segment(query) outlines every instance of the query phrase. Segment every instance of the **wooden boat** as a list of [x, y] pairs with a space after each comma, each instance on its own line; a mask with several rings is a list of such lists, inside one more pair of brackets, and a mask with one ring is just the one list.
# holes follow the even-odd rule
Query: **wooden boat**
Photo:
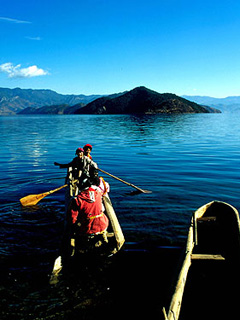
[[[120, 250], [125, 241], [123, 233], [118, 220], [110, 199], [110, 198], [107, 192], [103, 197], [103, 203], [105, 210], [104, 212], [107, 216], [109, 220], [110, 224], [109, 228], [108, 229], [108, 233], [113, 233], [113, 238], [115, 241], [115, 248], [111, 251], [116, 252]], [[70, 202], [72, 198], [77, 196], [79, 191], [78, 188], [76, 181], [77, 182], [73, 175], [73, 171], [71, 167], [68, 170], [68, 174], [66, 180], [68, 184], [68, 188], [66, 189], [65, 198], [65, 210], [67, 214], [67, 212]]]
[[190, 319], [230, 319], [239, 317], [236, 306], [239, 303], [237, 297], [240, 282], [239, 277], [240, 255], [240, 228], [239, 215], [237, 210], [229, 204], [218, 201], [212, 201], [198, 209], [193, 215], [189, 230], [183, 262], [171, 300], [168, 314], [163, 307], [164, 320]]
[[[103, 246], [104, 248], [100, 250], [94, 248], [94, 254], [99, 254], [104, 256], [108, 256], [116, 253], [120, 250], [124, 243], [125, 239], [114, 209], [108, 193], [106, 193], [102, 199], [105, 210], [104, 212], [109, 220], [109, 226], [107, 232], [109, 236], [107, 245]], [[69, 239], [67, 230], [63, 240], [63, 245], [61, 249], [61, 254], [55, 261], [52, 273], [50, 280], [50, 284], [54, 284], [58, 282], [58, 276], [62, 269], [63, 265], [63, 257], [67, 260], [77, 256], [79, 252], [85, 253], [89, 250], [84, 251], [78, 247], [77, 243], [74, 238]], [[77, 196], [78, 192], [76, 181], [72, 178], [70, 170], [70, 176], [68, 173], [68, 188], [66, 189], [65, 200], [65, 211], [67, 212], [70, 202], [72, 197]], [[89, 248], [90, 253], [93, 248]]]

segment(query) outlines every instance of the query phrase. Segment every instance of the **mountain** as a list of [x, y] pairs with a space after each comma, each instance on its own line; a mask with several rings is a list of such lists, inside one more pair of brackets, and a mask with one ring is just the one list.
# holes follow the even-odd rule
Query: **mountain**
[[69, 104], [53, 105], [49, 106], [45, 106], [38, 108], [28, 107], [17, 113], [20, 114], [36, 114], [34, 115], [41, 114], [57, 114], [61, 115], [66, 114], [74, 114], [74, 112], [85, 105], [84, 103], [79, 103], [79, 104], [72, 106], [67, 105]]
[[63, 95], [51, 90], [44, 90], [22, 89], [18, 88], [12, 89], [4, 88], [0, 88], [0, 115], [14, 115], [23, 110], [27, 108], [31, 108], [31, 110], [45, 106], [60, 105], [66, 104], [69, 106], [73, 106], [77, 104], [85, 105], [97, 98], [101, 95], [91, 95], [87, 96], [83, 95]]
[[[54, 105], [49, 106], [45, 106], [38, 108], [28, 107], [17, 113], [20, 114], [60, 114], [58, 115], [65, 114], [73, 114], [78, 110], [86, 105], [86, 103], [79, 103], [70, 107], [68, 104]], [[114, 94], [107, 96], [110, 98], [115, 98], [125, 93], [117, 93], [119, 94]], [[97, 96], [93, 95], [92, 97], [96, 98], [100, 96]]]
[[97, 99], [91, 102], [87, 105], [79, 109], [74, 113], [79, 114], [131, 114], [135, 113], [146, 114], [152, 114], [165, 113], [169, 114], [180, 113], [200, 113], [221, 112], [213, 108], [205, 107], [193, 102], [187, 100], [174, 94], [168, 93], [161, 94], [157, 92], [151, 90], [142, 86], [116, 96], [117, 95], [102, 97]]
[[181, 96], [184, 98], [194, 102], [216, 108], [225, 113], [226, 112], [236, 112], [240, 111], [240, 96], [231, 96], [224, 98], [216, 98], [205, 96], [190, 96], [184, 95], [186, 96]]
[[[217, 112], [214, 108], [224, 110], [229, 110], [229, 102], [234, 110], [240, 109], [240, 97], [231, 97], [223, 99], [219, 99], [207, 97], [193, 97], [187, 96], [181, 97], [168, 93], [160, 94], [144, 87], [139, 87], [132, 90], [107, 96], [99, 95], [91, 95], [87, 96], [82, 94], [78, 95], [63, 95], [51, 90], [38, 90], [14, 88], [16, 89], [0, 88], [0, 115], [31, 114], [81, 114], [85, 113], [96, 114], [110, 114], [133, 113], [185, 113], [208, 112]], [[199, 104], [205, 105], [205, 107], [200, 105]]]

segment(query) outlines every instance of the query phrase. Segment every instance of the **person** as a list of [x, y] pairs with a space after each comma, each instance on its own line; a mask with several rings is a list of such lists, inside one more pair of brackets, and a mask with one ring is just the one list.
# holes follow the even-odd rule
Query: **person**
[[88, 157], [88, 158], [92, 160], [92, 157], [90, 153], [91, 153], [92, 149], [92, 145], [88, 144], [87, 144], [83, 147], [84, 151], [84, 155]]
[[78, 178], [81, 176], [83, 181], [86, 178], [90, 177], [92, 169], [94, 172], [98, 168], [97, 164], [88, 157], [84, 155], [84, 151], [83, 148], [78, 148], [76, 151], [76, 157], [69, 163], [65, 164], [61, 164], [57, 162], [54, 162], [54, 165], [58, 166], [61, 168], [67, 168], [72, 167], [73, 173], [74, 178]]
[[101, 178], [95, 177], [91, 186], [87, 185], [83, 186], [81, 191], [76, 198], [72, 199], [69, 208], [67, 218], [70, 225], [72, 235], [71, 238], [74, 238], [76, 242], [76, 247], [82, 249], [82, 251], [87, 251], [100, 246], [104, 243], [108, 243], [107, 236], [107, 229], [109, 225], [109, 221], [108, 217], [104, 213], [104, 207], [102, 201], [102, 196], [107, 192], [109, 192], [109, 185]]

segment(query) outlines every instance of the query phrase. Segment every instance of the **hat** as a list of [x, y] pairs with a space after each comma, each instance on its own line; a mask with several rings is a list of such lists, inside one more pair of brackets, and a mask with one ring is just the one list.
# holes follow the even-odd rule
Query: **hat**
[[84, 152], [83, 148], [79, 148], [76, 150], [76, 154], [81, 153], [79, 152]]
[[83, 147], [84, 151], [85, 149], [90, 148], [92, 151], [92, 145], [88, 144], [87, 144]]

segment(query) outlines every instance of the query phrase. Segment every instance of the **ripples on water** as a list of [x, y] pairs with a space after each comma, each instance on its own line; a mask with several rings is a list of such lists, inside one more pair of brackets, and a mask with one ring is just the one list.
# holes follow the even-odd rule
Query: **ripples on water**
[[67, 319], [66, 314], [72, 314], [69, 310], [79, 304], [90, 306], [95, 296], [100, 300], [100, 291], [107, 293], [107, 284], [98, 280], [97, 285], [92, 274], [92, 290], [80, 281], [74, 288], [64, 282], [60, 284], [61, 290], [47, 287], [48, 277], [60, 244], [64, 220], [64, 190], [45, 198], [35, 208], [22, 208], [18, 200], [27, 194], [45, 192], [64, 184], [65, 171], [53, 166], [53, 162], [67, 163], [74, 157], [75, 149], [89, 142], [93, 145], [93, 158], [101, 168], [144, 189], [153, 190], [152, 194], [129, 195], [131, 188], [113, 179], [105, 177], [111, 185], [111, 198], [125, 235], [127, 242], [150, 242], [159, 245], [182, 245], [185, 241], [188, 226], [192, 212], [202, 205], [215, 199], [225, 201], [240, 209], [239, 198], [240, 137], [238, 115], [224, 114], [195, 114], [197, 115], [150, 116], [34, 116], [0, 117], [1, 146], [0, 151], [0, 194], [1, 198], [0, 211], [1, 232], [0, 245], [3, 284], [0, 288], [0, 295], [2, 299], [2, 319], [37, 319], [36, 312], [40, 319], [50, 319], [57, 311], [56, 319]]

